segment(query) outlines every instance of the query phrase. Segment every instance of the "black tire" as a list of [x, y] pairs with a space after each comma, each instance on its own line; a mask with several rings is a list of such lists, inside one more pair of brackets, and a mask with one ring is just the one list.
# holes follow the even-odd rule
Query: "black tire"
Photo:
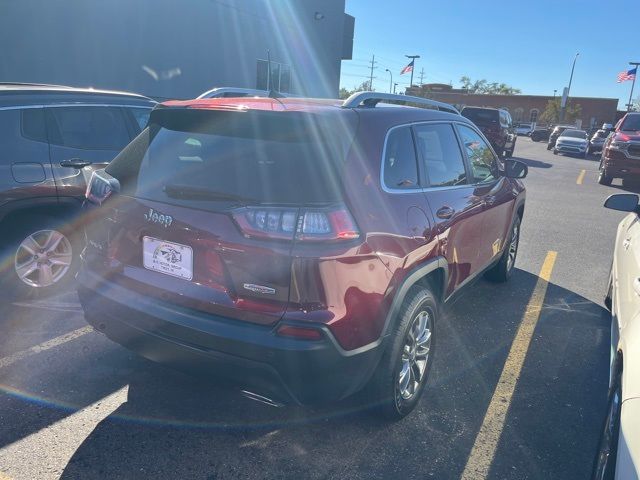
[[[521, 220], [519, 215], [516, 215], [509, 232], [508, 243], [505, 247], [501, 257], [497, 264], [485, 273], [486, 278], [494, 282], [502, 283], [508, 281], [512, 274], [517, 256], [519, 244]], [[514, 251], [511, 246], [516, 246]]]
[[[435, 328], [439, 310], [439, 306], [435, 296], [429, 288], [415, 285], [409, 289], [396, 319], [395, 328], [388, 340], [387, 347], [371, 380], [368, 389], [371, 393], [375, 402], [375, 412], [387, 419], [396, 421], [405, 417], [416, 407], [424, 391], [433, 358], [435, 343]], [[416, 341], [413, 349], [406, 350], [406, 345], [410, 340], [410, 334], [422, 317], [423, 320], [425, 313], [428, 317], [427, 322], [430, 333], [424, 369], [410, 397], [406, 398], [403, 393], [411, 393], [401, 387], [402, 366], [409, 364], [405, 379], [408, 375], [407, 386], [416, 375], [414, 368], [420, 369], [418, 365], [411, 365], [411, 356], [417, 361], [418, 346]], [[410, 359], [404, 359], [407, 354]]]
[[552, 149], [552, 145], [550, 144], [547, 145], [547, 150], [551, 150]]
[[599, 169], [598, 183], [601, 185], [610, 186], [612, 182], [613, 178], [609, 176], [607, 176], [606, 171], [602, 165], [602, 162]]
[[553, 152], [554, 155], [557, 155], [558, 154], [557, 150], [554, 149]]
[[[4, 247], [3, 257], [5, 259], [0, 287], [9, 292], [15, 297], [24, 298], [34, 298], [50, 295], [68, 286], [72, 281], [78, 266], [81, 244], [79, 232], [73, 230], [73, 226], [66, 220], [44, 215], [30, 215], [21, 220], [17, 225], [11, 225], [12, 236]], [[30, 253], [20, 246], [30, 236], [36, 239], [43, 245], [49, 232], [57, 232], [62, 238], [51, 257], [48, 264], [52, 275], [52, 284], [46, 281], [40, 282], [37, 270], [26, 276], [24, 282], [20, 277], [17, 271], [19, 266], [29, 262]], [[71, 262], [67, 266], [54, 264], [57, 261]], [[40, 251], [35, 253], [43, 255]], [[41, 286], [35, 286], [41, 282]]]
[[603, 426], [596, 457], [594, 463], [591, 480], [613, 480], [615, 476], [616, 459], [617, 455], [620, 425], [621, 401], [621, 370], [616, 366], [616, 373], [609, 394], [607, 406], [607, 415]]

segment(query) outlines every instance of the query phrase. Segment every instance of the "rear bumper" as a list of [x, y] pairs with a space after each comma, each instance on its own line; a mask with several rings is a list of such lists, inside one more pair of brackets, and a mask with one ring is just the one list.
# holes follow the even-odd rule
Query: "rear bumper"
[[228, 319], [185, 308], [137, 294], [82, 268], [79, 274], [78, 292], [87, 322], [111, 339], [146, 358], [193, 372], [225, 380], [264, 396], [287, 403], [310, 404], [338, 400], [358, 391], [365, 385], [378, 364], [384, 345], [383, 341], [352, 351], [343, 351], [327, 328], [322, 328], [323, 338], [317, 341], [297, 340], [276, 335], [273, 328]]

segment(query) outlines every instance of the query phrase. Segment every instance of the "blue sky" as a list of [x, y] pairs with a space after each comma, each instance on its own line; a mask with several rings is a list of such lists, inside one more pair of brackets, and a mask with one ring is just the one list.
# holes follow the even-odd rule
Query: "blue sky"
[[[527, 1], [474, 1], [450, 0], [435, 2], [431, 0], [346, 0], [346, 12], [356, 17], [353, 60], [342, 61], [341, 86], [351, 89], [369, 78], [368, 62], [375, 53], [377, 64], [374, 73], [374, 88], [379, 91], [389, 91], [389, 67], [400, 87], [409, 86], [410, 74], [399, 75], [401, 68], [407, 63], [404, 54], [419, 54], [414, 75], [414, 83], [418, 83], [420, 70], [424, 68], [424, 83], [438, 82], [458, 85], [461, 76], [506, 83], [521, 90], [525, 94], [553, 95], [554, 88], [559, 92], [568, 84], [572, 61], [576, 52], [580, 53], [576, 65], [571, 91], [572, 96], [586, 96], [618, 98], [620, 109], [628, 100], [631, 82], [616, 83], [617, 73], [630, 67], [628, 61], [640, 61], [640, 0], [606, 1], [543, 0]], [[634, 99], [640, 94], [640, 84], [636, 84]], [[630, 26], [623, 25], [627, 18]]]

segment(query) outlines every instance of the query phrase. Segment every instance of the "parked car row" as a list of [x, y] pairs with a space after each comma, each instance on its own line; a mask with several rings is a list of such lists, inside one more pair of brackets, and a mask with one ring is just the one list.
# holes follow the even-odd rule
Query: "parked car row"
[[489, 141], [495, 152], [501, 157], [511, 158], [514, 152], [517, 136], [511, 116], [507, 110], [482, 107], [473, 107], [469, 106], [462, 109], [461, 114], [473, 122], [482, 132]]

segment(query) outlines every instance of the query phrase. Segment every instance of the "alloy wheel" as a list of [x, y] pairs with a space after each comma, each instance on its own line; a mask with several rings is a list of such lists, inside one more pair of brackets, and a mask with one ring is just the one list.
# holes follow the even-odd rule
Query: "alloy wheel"
[[55, 230], [40, 230], [29, 235], [21, 242], [16, 251], [14, 264], [16, 273], [22, 282], [29, 286], [39, 288], [51, 286], [61, 280], [69, 270], [73, 259], [73, 253], [71, 243], [65, 235]]
[[418, 393], [426, 375], [428, 362], [430, 361], [430, 353], [432, 340], [433, 322], [433, 316], [428, 311], [421, 310], [414, 318], [406, 333], [405, 340], [401, 356], [397, 385], [397, 393], [402, 400], [406, 401], [411, 399]]

